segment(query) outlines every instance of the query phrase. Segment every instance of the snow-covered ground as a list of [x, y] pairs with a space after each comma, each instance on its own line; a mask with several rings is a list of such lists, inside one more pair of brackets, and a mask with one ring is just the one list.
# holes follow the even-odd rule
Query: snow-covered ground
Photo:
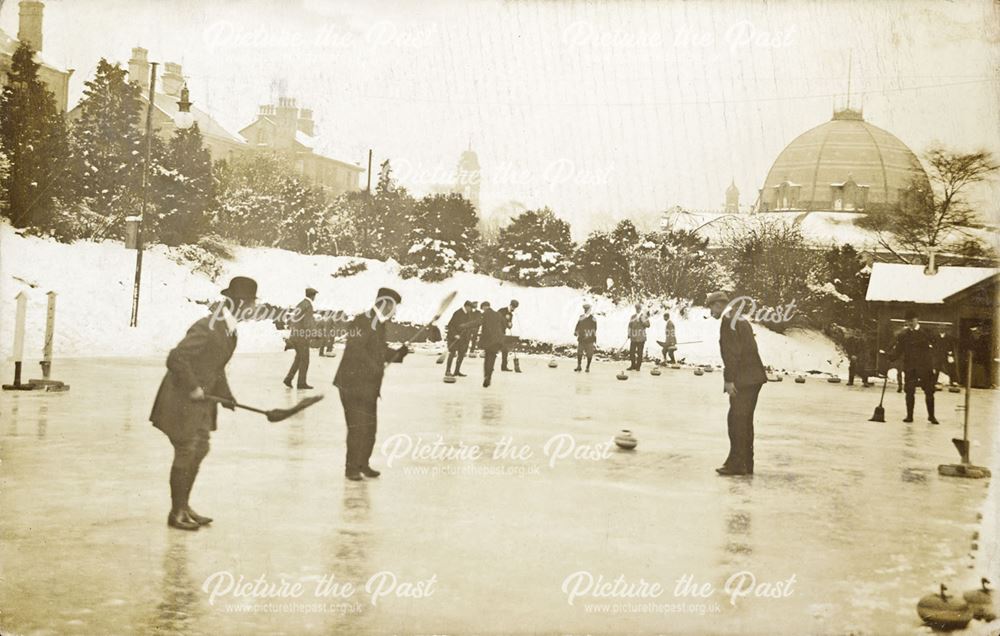
[[[513, 330], [521, 337], [556, 344], [574, 343], [573, 329], [584, 299], [591, 302], [598, 317], [598, 346], [605, 349], [624, 346], [631, 307], [567, 287], [529, 288], [477, 274], [460, 273], [445, 281], [433, 283], [401, 278], [396, 263], [367, 260], [367, 270], [351, 277], [334, 277], [330, 274], [354, 258], [305, 255], [269, 248], [236, 248], [218, 281], [192, 271], [192, 264], [177, 264], [165, 246], [153, 246], [144, 253], [138, 329], [129, 326], [136, 253], [116, 241], [63, 243], [18, 235], [9, 225], [0, 225], [0, 355], [6, 361], [12, 350], [15, 296], [24, 290], [28, 297], [25, 360], [41, 357], [47, 291], [57, 292], [55, 357], [144, 355], [166, 352], [182, 335], [187, 326], [207, 311], [199, 302], [215, 298], [232, 275], [247, 275], [258, 280], [260, 301], [280, 306], [292, 306], [300, 300], [306, 285], [318, 289], [317, 308], [355, 312], [367, 309], [381, 285], [398, 289], [405, 300], [398, 310], [398, 319], [419, 324], [430, 318], [447, 292], [458, 290], [458, 303], [465, 299], [488, 300], [497, 308], [516, 298], [520, 303]], [[758, 325], [755, 329], [764, 362], [778, 369], [846, 372], [846, 363], [830, 340], [817, 332], [794, 330], [779, 335]], [[686, 317], [674, 316], [679, 343], [695, 342], [680, 346], [678, 356], [697, 363], [718, 363], [718, 325], [703, 308], [693, 308]], [[281, 351], [283, 335], [268, 322], [241, 325], [241, 352]], [[656, 353], [655, 340], [663, 340], [664, 320], [660, 315], [652, 319], [648, 354]]]

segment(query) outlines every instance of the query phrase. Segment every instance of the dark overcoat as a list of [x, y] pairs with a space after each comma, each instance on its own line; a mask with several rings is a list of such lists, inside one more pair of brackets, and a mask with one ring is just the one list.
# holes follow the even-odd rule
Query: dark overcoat
[[339, 388], [346, 390], [369, 391], [374, 390], [375, 395], [379, 395], [386, 363], [400, 361], [400, 350], [389, 347], [386, 340], [386, 323], [377, 321], [369, 311], [357, 316], [348, 324], [345, 348], [333, 384]]
[[767, 382], [767, 375], [761, 360], [751, 325], [745, 318], [739, 317], [734, 321], [730, 315], [722, 317], [720, 329], [720, 350], [724, 366], [723, 374], [725, 382], [733, 382], [737, 387], [744, 386], [761, 385]]
[[226, 365], [232, 356], [237, 342], [236, 334], [230, 335], [224, 320], [208, 316], [197, 321], [190, 327], [182, 340], [169, 353], [166, 361], [167, 371], [160, 385], [150, 416], [151, 423], [169, 436], [188, 436], [201, 427], [216, 431], [217, 404], [209, 401], [195, 401], [190, 399], [190, 393], [199, 386], [206, 394], [233, 400], [225, 371]]

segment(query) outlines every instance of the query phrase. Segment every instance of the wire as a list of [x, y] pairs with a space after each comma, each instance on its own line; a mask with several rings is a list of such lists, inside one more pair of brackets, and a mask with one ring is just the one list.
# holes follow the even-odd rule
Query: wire
[[[523, 102], [517, 101], [489, 102], [480, 100], [468, 101], [375, 95], [358, 95], [357, 98], [410, 103], [414, 102], [450, 105], [484, 105], [542, 107], [546, 106], [601, 107], [646, 107], [725, 104], [775, 102], [805, 100], [826, 99], [842, 96], [842, 92], [778, 97], [751, 98], [730, 100], [726, 99], [718, 99], [679, 101], [608, 102]], [[908, 87], [888, 88], [876, 90], [858, 91], [857, 95], [894, 93], [998, 82], [995, 78], [981, 78], [975, 80]]]

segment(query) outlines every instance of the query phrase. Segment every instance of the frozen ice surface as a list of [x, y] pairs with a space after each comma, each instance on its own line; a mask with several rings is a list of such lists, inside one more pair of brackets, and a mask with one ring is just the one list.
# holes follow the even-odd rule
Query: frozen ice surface
[[[569, 359], [549, 370], [546, 358], [522, 359], [523, 375], [497, 371], [493, 388], [481, 388], [481, 358], [466, 362], [467, 378], [445, 385], [432, 355], [416, 354], [388, 370], [380, 408], [379, 441], [440, 443], [456, 453], [478, 446], [486, 456], [478, 459], [419, 459], [419, 449], [391, 461], [376, 449], [380, 480], [355, 483], [343, 480], [344, 422], [332, 377], [339, 359], [314, 358], [309, 380], [328, 398], [291, 420], [273, 425], [253, 413], [224, 411], [191, 499], [194, 509], [215, 518], [213, 526], [189, 534], [166, 527], [170, 444], [146, 420], [163, 368], [163, 358], [57, 360], [53, 376], [72, 385], [65, 394], [5, 393], [0, 397], [0, 510], [0, 631], [7, 633], [138, 633], [233, 634], [545, 632], [578, 633], [923, 633], [914, 608], [918, 598], [944, 581], [956, 592], [971, 588], [983, 570], [970, 546], [988, 483], [939, 477], [936, 465], [958, 461], [949, 438], [961, 435], [961, 394], [938, 393], [940, 427], [925, 423], [919, 398], [916, 423], [902, 424], [902, 396], [888, 389], [886, 424], [868, 422], [879, 391], [816, 381], [771, 383], [763, 388], [757, 413], [756, 471], [752, 478], [721, 478], [714, 473], [728, 449], [721, 372], [697, 377], [685, 369], [615, 381], [618, 365], [598, 362], [590, 374], [574, 374]], [[267, 408], [292, 404], [299, 395], [280, 385], [289, 355], [236, 355], [228, 371], [237, 398]], [[651, 598], [569, 597], [563, 583], [577, 572], [576, 583], [588, 577], [661, 584], [661, 593]], [[989, 465], [997, 419], [997, 393], [977, 390], [972, 397], [973, 461]], [[226, 573], [252, 581], [300, 583], [304, 594], [296, 598], [246, 598], [210, 593]], [[724, 588], [729, 577], [744, 570], [771, 588], [794, 577], [783, 598], [729, 597]], [[543, 449], [558, 434], [595, 452], [550, 462]], [[359, 587], [346, 601], [315, 595], [320, 576]], [[596, 451], [622, 428], [632, 429], [640, 442], [636, 452]], [[365, 584], [380, 572], [391, 572], [397, 585], [374, 604]], [[708, 598], [676, 596], [676, 581], [685, 576], [713, 588]], [[503, 438], [532, 452], [526, 459], [491, 457]], [[414, 593], [424, 582], [425, 598], [399, 597], [396, 592]]]

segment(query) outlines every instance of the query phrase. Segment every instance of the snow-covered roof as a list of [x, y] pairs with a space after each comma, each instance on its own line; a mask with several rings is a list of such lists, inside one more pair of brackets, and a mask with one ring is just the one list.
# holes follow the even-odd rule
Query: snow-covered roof
[[[10, 36], [0, 28], [0, 53], [8, 55], [12, 57], [19, 45], [19, 40]], [[43, 66], [60, 73], [69, 73], [66, 69], [57, 66], [47, 61], [41, 52], [36, 51], [34, 60]]]
[[298, 129], [295, 134], [295, 141], [300, 144], [310, 149], [314, 148], [316, 144], [316, 138]]
[[[246, 141], [241, 137], [231, 132], [220, 124], [212, 115], [192, 104], [191, 111], [202, 135], [221, 139], [233, 144], [246, 145]], [[154, 104], [157, 109], [172, 119], [176, 118], [178, 111], [178, 104], [179, 97], [158, 92], [154, 93]], [[146, 100], [147, 95], [143, 94], [141, 99]]]
[[955, 267], [949, 266], [939, 267], [935, 275], [924, 274], [925, 265], [874, 263], [866, 296], [866, 301], [897, 302], [907, 302], [921, 304], [943, 304], [947, 298], [1000, 273], [997, 268], [977, 267]]

